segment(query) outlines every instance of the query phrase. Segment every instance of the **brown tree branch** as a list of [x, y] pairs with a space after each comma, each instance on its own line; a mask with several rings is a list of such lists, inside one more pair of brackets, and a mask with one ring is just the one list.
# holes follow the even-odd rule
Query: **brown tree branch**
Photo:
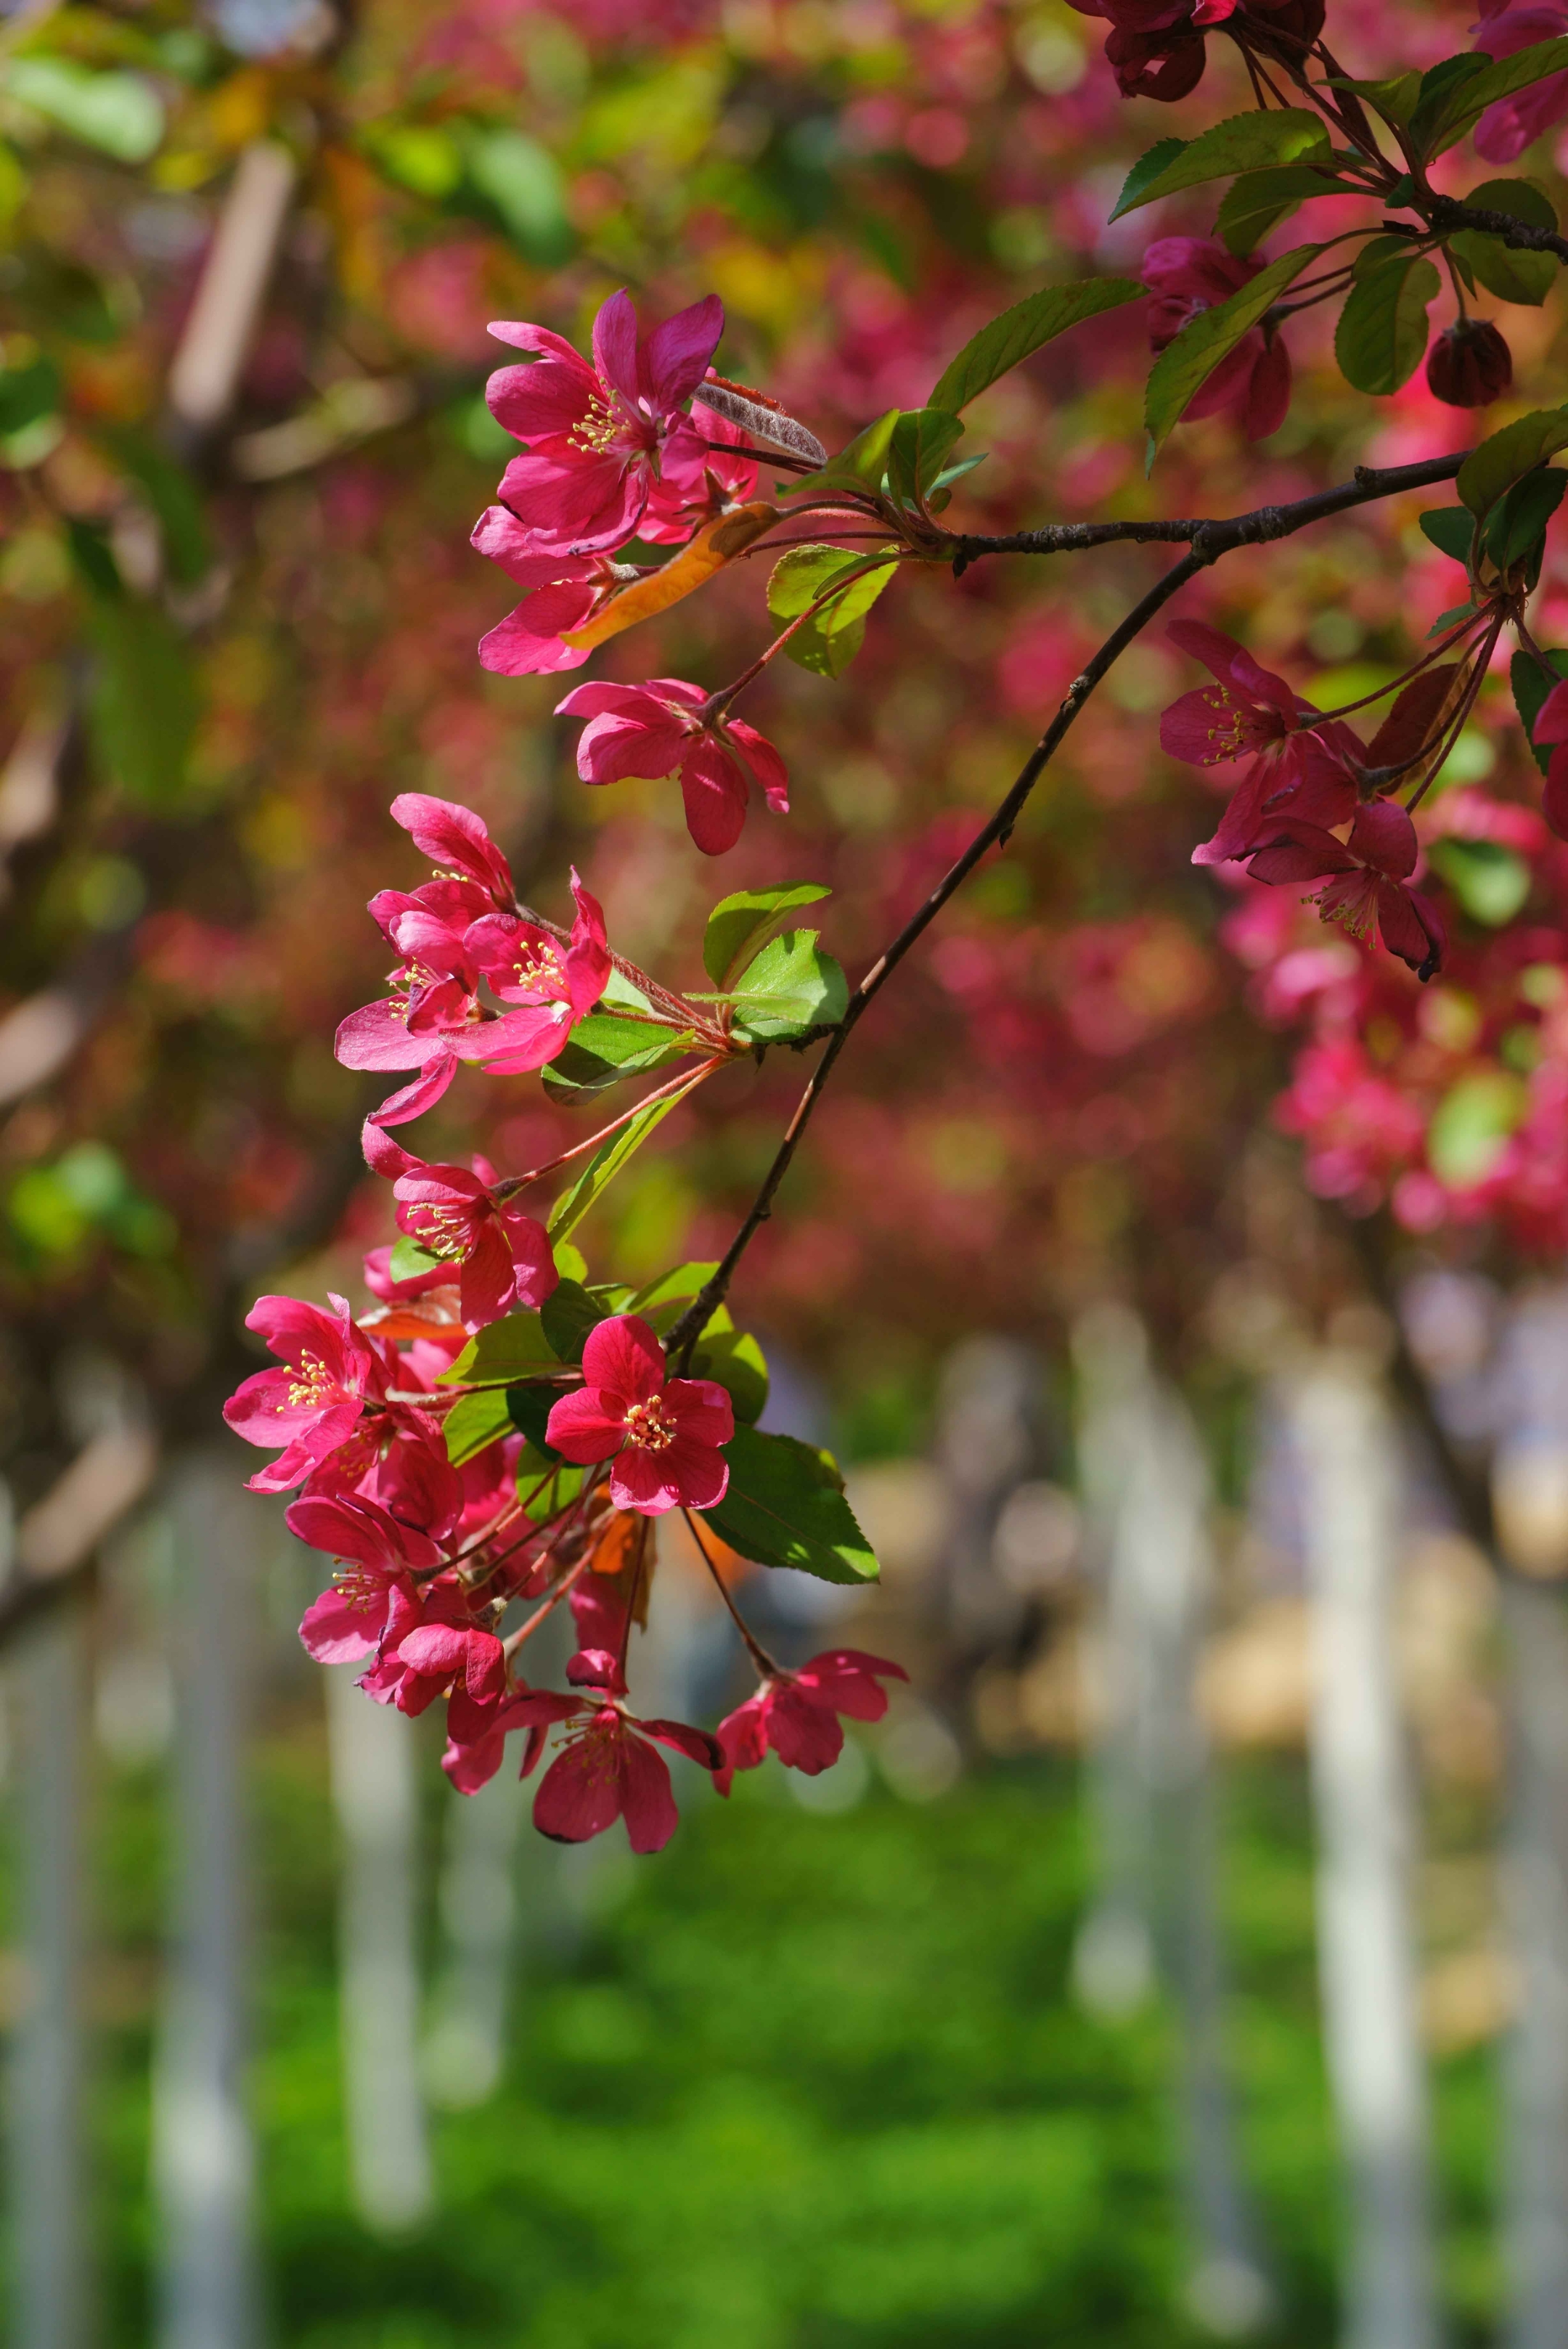
[[[1454, 477], [1463, 454], [1380, 471], [1358, 467], [1354, 481], [1283, 506], [1266, 507], [1228, 521], [1082, 526], [1126, 538], [1139, 534], [1190, 540], [1189, 550], [1132, 608], [1072, 685], [1053, 720], [1000, 805], [853, 990], [845, 1014], [831, 1033], [755, 1197], [719, 1266], [675, 1325], [667, 1341], [669, 1354], [686, 1370], [699, 1336], [717, 1306], [723, 1301], [741, 1260], [764, 1221], [835, 1065], [859, 1019], [898, 966], [992, 845], [1004, 844], [1042, 773], [1087, 701], [1120, 655], [1187, 582], [1233, 548], [1284, 537], [1327, 516], [1386, 497]], [[1038, 543], [1051, 534], [1035, 532], [1012, 541], [960, 541], [976, 552], [1054, 551]], [[1066, 545], [1106, 543], [1102, 539], [1064, 541]]]

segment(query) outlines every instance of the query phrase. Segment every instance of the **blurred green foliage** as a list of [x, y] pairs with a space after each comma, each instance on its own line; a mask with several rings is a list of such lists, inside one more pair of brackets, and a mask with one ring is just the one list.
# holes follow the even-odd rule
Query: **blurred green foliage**
[[[757, 2349], [1190, 2349], [1209, 2336], [1180, 2314], [1185, 2261], [1167, 2026], [1158, 2012], [1114, 2024], [1085, 2015], [1067, 1989], [1089, 1873], [1076, 1765], [1045, 1762], [995, 1770], [918, 1809], [881, 1791], [836, 1817], [800, 1810], [771, 1764], [725, 1806], [692, 1805], [669, 1853], [645, 1863], [608, 1847], [597, 1874], [531, 1838], [523, 1857], [529, 1902], [554, 1880], [545, 1928], [528, 1934], [506, 2080], [489, 2104], [437, 2121], [440, 2214], [419, 2234], [389, 2243], [365, 2234], [347, 2208], [333, 1960], [336, 1851], [317, 1733], [271, 1740], [255, 1782], [263, 1869], [256, 2069], [265, 2252], [273, 2338], [296, 2349], [701, 2349], [728, 2337]], [[1226, 1781], [1226, 1864], [1236, 1985], [1231, 2021], [1246, 2158], [1272, 2241], [1284, 2313], [1270, 2349], [1319, 2349], [1333, 2335], [1336, 2186], [1316, 2029], [1307, 1797], [1302, 1764], [1293, 1759], [1233, 1764]], [[149, 2337], [148, 2064], [161, 1914], [162, 1821], [153, 1780], [117, 1778], [100, 1812], [99, 2146], [109, 2342], [128, 2349]], [[1457, 2344], [1488, 2338], [1499, 2283], [1490, 2233], [1493, 2057], [1484, 2046], [1436, 2066], [1449, 2301]], [[429, 1772], [431, 1859], [442, 1793]], [[589, 1919], [579, 1944], [567, 1921], [573, 1904]]]

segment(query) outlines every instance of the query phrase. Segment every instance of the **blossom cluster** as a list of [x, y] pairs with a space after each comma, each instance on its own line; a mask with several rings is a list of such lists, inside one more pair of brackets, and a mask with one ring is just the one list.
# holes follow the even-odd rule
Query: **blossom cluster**
[[[534, 1807], [542, 1832], [577, 1841], [624, 1819], [634, 1849], [659, 1849], [676, 1823], [666, 1748], [709, 1773], [721, 1793], [767, 1754], [810, 1773], [837, 1757], [844, 1719], [879, 1718], [897, 1664], [846, 1648], [784, 1671], [745, 1626], [719, 1554], [851, 1580], [876, 1571], [830, 1457], [760, 1430], [766, 1365], [727, 1313], [727, 1286], [815, 1100], [810, 1090], [723, 1266], [680, 1268], [642, 1289], [589, 1277], [568, 1236], [667, 1109], [740, 1056], [834, 1038], [815, 1087], [871, 993], [1010, 816], [1007, 801], [852, 999], [813, 931], [777, 935], [791, 907], [826, 894], [815, 882], [738, 894], [714, 909], [702, 947], [711, 989], [680, 994], [612, 949], [601, 905], [574, 869], [569, 926], [521, 903], [507, 860], [469, 809], [410, 792], [391, 812], [436, 869], [412, 891], [381, 890], [369, 909], [395, 959], [384, 996], [343, 1020], [336, 1048], [346, 1067], [406, 1078], [365, 1120], [365, 1160], [389, 1185], [398, 1240], [365, 1259], [370, 1310], [264, 1298], [248, 1323], [279, 1358], [232, 1398], [230, 1426], [278, 1456], [250, 1480], [256, 1491], [290, 1494], [289, 1527], [338, 1567], [300, 1631], [323, 1662], [361, 1662], [366, 1694], [412, 1714], [445, 1703], [448, 1776], [470, 1792], [499, 1770], [514, 1731], [525, 1777], [556, 1738]], [[1535, 199], [1456, 249], [1419, 166], [1466, 118], [1496, 151], [1560, 105], [1538, 39], [1553, 8], [1491, 7], [1474, 54], [1448, 63], [1395, 124], [1412, 172], [1393, 168], [1365, 112], [1407, 103], [1386, 85], [1348, 82], [1324, 45], [1323, 0], [1075, 0], [1111, 22], [1106, 52], [1123, 92], [1174, 100], [1197, 85], [1211, 32], [1239, 45], [1259, 101], [1256, 123], [1214, 176], [1238, 176], [1213, 237], [1155, 236], [1137, 276], [1047, 290], [984, 326], [944, 369], [926, 405], [875, 418], [834, 456], [773, 398], [716, 372], [724, 313], [711, 295], [644, 335], [624, 290], [599, 308], [588, 358], [545, 326], [501, 321], [490, 331], [522, 356], [490, 378], [489, 408], [518, 444], [472, 541], [524, 592], [479, 649], [494, 674], [556, 675], [761, 553], [777, 558], [767, 593], [777, 632], [742, 675], [712, 692], [680, 678], [577, 683], [556, 709], [581, 721], [576, 771], [589, 784], [678, 778], [691, 837], [710, 856], [739, 839], [752, 795], [787, 813], [785, 762], [732, 706], [780, 654], [832, 677], [857, 652], [868, 609], [903, 565], [966, 567], [1021, 543], [954, 533], [942, 516], [977, 455], [954, 458], [969, 402], [1054, 335], [1141, 295], [1151, 348], [1149, 457], [1179, 421], [1229, 415], [1251, 441], [1278, 429], [1293, 395], [1282, 324], [1295, 310], [1343, 301], [1336, 351], [1354, 388], [1396, 390], [1427, 352], [1428, 251], [1449, 254], [1459, 316], [1428, 354], [1428, 386], [1450, 405], [1482, 406], [1509, 384], [1507, 343], [1464, 305], [1461, 284], [1533, 285], [1509, 240]], [[1521, 419], [1454, 464], [1411, 468], [1420, 485], [1456, 472], [1463, 502], [1420, 517], [1430, 541], [1464, 567], [1465, 595], [1391, 686], [1324, 710], [1212, 626], [1178, 618], [1169, 638], [1210, 676], [1163, 713], [1163, 750], [1200, 769], [1247, 761], [1212, 837], [1192, 851], [1243, 899], [1229, 927], [1280, 1002], [1319, 1009], [1291, 1104], [1318, 1187], [1355, 1197], [1382, 1179], [1412, 1228], [1449, 1213], [1459, 1192], [1560, 1193], [1564, 1062], [1511, 1030], [1484, 1043], [1541, 1078], [1498, 1152], [1477, 1154], [1414, 1113], [1411, 1069], [1386, 1083], [1368, 1065], [1368, 998], [1396, 989], [1405, 1037], [1462, 1052], [1451, 987], [1418, 993], [1449, 964], [1449, 925], [1422, 881], [1425, 857], [1468, 915], [1461, 847], [1507, 829], [1544, 871], [1568, 825], [1568, 659], [1537, 645], [1527, 618], [1564, 481], [1548, 463], [1568, 442], [1568, 410]], [[633, 1712], [628, 1661], [655, 1566], [655, 1521], [681, 1516], [756, 1668], [757, 1688], [712, 1729]], [[421, 1159], [393, 1133], [438, 1104], [463, 1066], [596, 1091], [691, 1061], [558, 1159], [516, 1173]], [[1515, 698], [1545, 781], [1541, 813], [1438, 792], [1507, 630], [1521, 644]], [[1264, 262], [1255, 231], [1319, 194], [1360, 202], [1361, 225]], [[1135, 165], [1117, 213], [1199, 181], [1178, 141]], [[1282, 81], [1322, 115], [1296, 176], [1272, 170]], [[527, 1642], [565, 1605], [576, 1635], [561, 1689], [526, 1679]], [[1516, 935], [1508, 983], [1551, 1023], [1557, 1006], [1528, 950]], [[1192, 550], [1146, 610], [1210, 558], [1212, 524], [1170, 524]], [[572, 1168], [545, 1222], [519, 1203], [549, 1174]], [[1300, 902], [1345, 936], [1303, 947]], [[1368, 740], [1349, 720], [1382, 699], [1391, 706]], [[1314, 517], [1267, 509], [1264, 538]], [[1099, 543], [1045, 532], [1034, 552]], [[1427, 1133], [1427, 1188], [1412, 1162]]]
[[[283, 1296], [263, 1297], [246, 1320], [278, 1360], [243, 1382], [224, 1412], [236, 1434], [277, 1454], [249, 1479], [253, 1491], [294, 1495], [286, 1519], [295, 1536], [337, 1562], [331, 1585], [305, 1612], [300, 1638], [322, 1664], [361, 1662], [365, 1694], [412, 1715], [446, 1703], [445, 1772], [460, 1791], [473, 1793], [502, 1767], [508, 1737], [520, 1732], [522, 1775], [535, 1771], [552, 1732], [559, 1741], [534, 1805], [542, 1833], [580, 1841], [624, 1818], [634, 1850], [660, 1849], [677, 1823], [665, 1746], [710, 1772], [722, 1793], [772, 1747], [788, 1765], [812, 1774], [830, 1765], [843, 1744], [839, 1716], [879, 1718], [896, 1664], [840, 1650], [788, 1672], [748, 1639], [760, 1685], [715, 1731], [630, 1710], [627, 1651], [655, 1566], [654, 1519], [711, 1510], [725, 1499], [737, 1420], [730, 1393], [716, 1379], [680, 1374], [649, 1321], [635, 1311], [607, 1311], [574, 1282], [592, 1327], [512, 1391], [536, 1402], [536, 1442], [514, 1426], [454, 1461], [453, 1411], [477, 1389], [458, 1375], [480, 1332], [557, 1298], [563, 1277], [545, 1226], [513, 1203], [520, 1186], [488, 1165], [427, 1164], [386, 1132], [436, 1101], [463, 1060], [500, 1075], [544, 1068], [604, 994], [612, 966], [601, 910], [574, 875], [576, 919], [565, 934], [522, 911], [507, 861], [472, 811], [418, 793], [396, 800], [393, 815], [441, 870], [413, 892], [382, 891], [369, 909], [400, 958], [392, 995], [344, 1020], [337, 1052], [348, 1067], [421, 1071], [365, 1123], [366, 1162], [391, 1184], [397, 1226], [418, 1262], [410, 1271], [383, 1245], [364, 1259], [373, 1308], [358, 1318], [338, 1295], [325, 1309]], [[524, 1679], [525, 1643], [564, 1601], [579, 1638], [558, 1691]], [[504, 1631], [514, 1606], [530, 1610]]]

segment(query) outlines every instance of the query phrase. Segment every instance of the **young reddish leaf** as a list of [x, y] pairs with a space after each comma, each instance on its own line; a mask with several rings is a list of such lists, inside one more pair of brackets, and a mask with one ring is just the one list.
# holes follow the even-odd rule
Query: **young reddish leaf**
[[591, 649], [632, 626], [668, 609], [704, 585], [778, 520], [777, 508], [759, 502], [737, 508], [707, 525], [674, 559], [615, 598], [585, 627], [563, 635], [561, 641], [577, 649]]
[[1442, 718], [1452, 689], [1461, 675], [1463, 664], [1453, 662], [1436, 665], [1417, 677], [1402, 690], [1374, 737], [1366, 756], [1368, 767], [1403, 767], [1415, 760]]

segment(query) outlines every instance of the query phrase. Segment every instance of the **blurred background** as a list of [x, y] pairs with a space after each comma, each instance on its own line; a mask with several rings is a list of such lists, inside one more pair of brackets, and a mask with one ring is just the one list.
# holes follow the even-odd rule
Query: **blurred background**
[[[767, 388], [834, 445], [888, 406], [919, 404], [948, 357], [990, 316], [1039, 284], [1135, 270], [1152, 234], [1202, 231], [1196, 198], [1104, 226], [1127, 165], [1171, 116], [1111, 81], [1096, 26], [1056, 0], [26, 0], [0, 11], [0, 2014], [6, 2043], [5, 2285], [16, 2349], [696, 2349], [1255, 2339], [1352, 2349], [1568, 2345], [1568, 969], [1562, 854], [1531, 806], [1505, 690], [1482, 697], [1427, 827], [1454, 940], [1445, 983], [1375, 966], [1288, 893], [1219, 885], [1188, 862], [1220, 804], [1157, 750], [1158, 710], [1194, 679], [1161, 637], [1114, 671], [1000, 858], [992, 859], [857, 1035], [735, 1309], [775, 1374], [768, 1424], [832, 1444], [886, 1566], [869, 1597], [753, 1575], [748, 1602], [786, 1660], [852, 1640], [911, 1673], [815, 1781], [770, 1764], [725, 1805], [681, 1785], [682, 1825], [659, 1858], [557, 1847], [507, 1775], [471, 1802], [436, 1767], [439, 1740], [304, 1657], [294, 1633], [323, 1568], [241, 1488], [255, 1457], [223, 1437], [224, 1394], [256, 1363], [242, 1319], [258, 1288], [362, 1297], [389, 1212], [357, 1141], [369, 1099], [332, 1060], [336, 1020], [377, 992], [383, 954], [366, 899], [410, 884], [413, 853], [385, 811], [400, 789], [470, 804], [504, 843], [526, 895], [558, 912], [575, 860], [626, 952], [694, 984], [701, 920], [724, 892], [802, 878], [831, 882], [824, 941], [855, 975], [994, 803], [1087, 652], [1157, 573], [1137, 549], [899, 583], [836, 684], [778, 664], [747, 709], [789, 759], [795, 812], [754, 812], [722, 866], [691, 846], [672, 786], [585, 791], [547, 679], [484, 675], [474, 647], [514, 599], [466, 542], [510, 448], [482, 399], [489, 318], [532, 318], [581, 339], [617, 285], [649, 319], [716, 290], [728, 316], [720, 364]], [[1316, 317], [1292, 327], [1297, 397], [1277, 436], [1250, 453], [1224, 418], [1179, 434], [1145, 483], [1138, 419], [1147, 326], [1136, 306], [1043, 352], [971, 410], [969, 445], [990, 451], [953, 517], [981, 527], [1138, 512], [1223, 513], [1476, 437], [1419, 376], [1371, 413], [1335, 374]], [[1233, 629], [1320, 701], [1373, 690], [1453, 598], [1413, 508], [1348, 518], [1232, 560], [1180, 607]], [[646, 1278], [718, 1250], [772, 1153], [799, 1070], [727, 1074], [669, 1123], [580, 1237], [596, 1267]], [[738, 1693], [728, 1625], [670, 1536], [638, 1685], [661, 1709], [711, 1721]], [[724, 681], [750, 659], [764, 616], [760, 573], [620, 641], [594, 673]], [[429, 1154], [535, 1164], [577, 1138], [582, 1112], [470, 1073], [420, 1136]], [[1428, 63], [1464, 45], [1469, 8], [1340, 1], [1335, 47], [1354, 72]], [[1520, 407], [1562, 387], [1551, 307], [1511, 310]], [[1229, 57], [1215, 55], [1203, 119], [1243, 102]], [[1568, 566], [1548, 564], [1541, 633], [1568, 622]]]

